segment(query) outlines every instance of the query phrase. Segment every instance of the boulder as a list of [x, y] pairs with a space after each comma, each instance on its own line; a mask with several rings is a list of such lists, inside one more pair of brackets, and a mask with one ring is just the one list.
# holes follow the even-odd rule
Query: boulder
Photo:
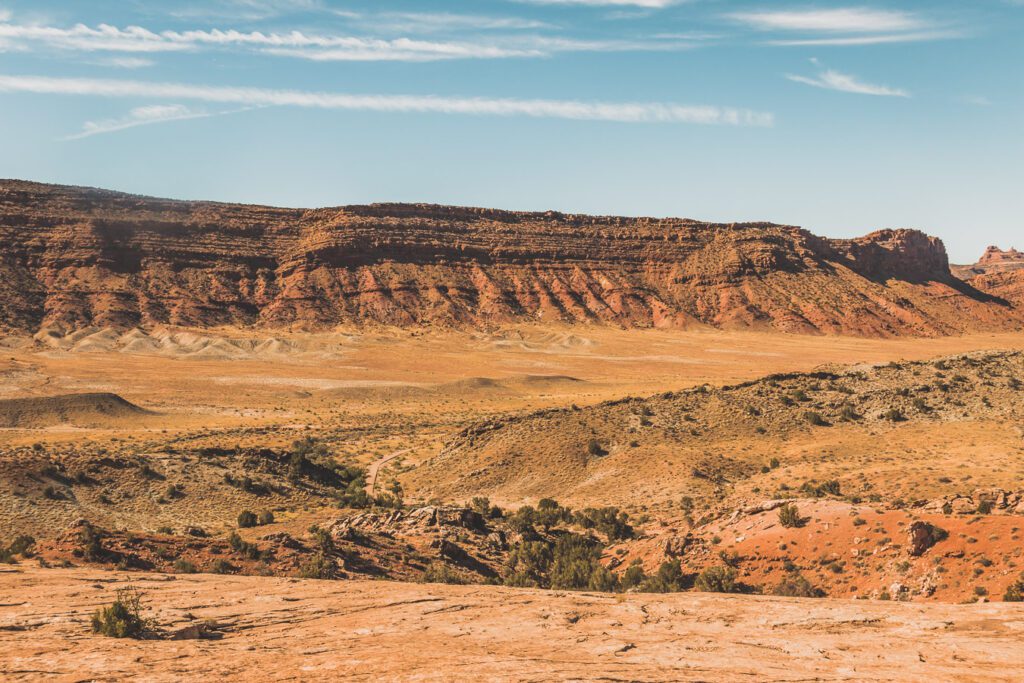
[[908, 531], [908, 553], [912, 556], [920, 556], [937, 543], [949, 536], [948, 532], [932, 524], [922, 521], [916, 521], [909, 526]]

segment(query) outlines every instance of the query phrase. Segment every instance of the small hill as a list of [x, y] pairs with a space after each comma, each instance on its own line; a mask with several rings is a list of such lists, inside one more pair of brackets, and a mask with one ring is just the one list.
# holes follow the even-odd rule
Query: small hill
[[98, 427], [120, 425], [126, 420], [147, 415], [149, 412], [115, 394], [109, 393], [84, 393], [64, 395], [0, 400], [0, 428], [41, 428], [58, 425], [64, 425]]
[[[806, 479], [837, 476], [897, 497], [900, 485], [920, 466], [935, 470], [940, 460], [920, 452], [930, 447], [940, 450], [944, 439], [960, 439], [977, 425], [983, 425], [980, 443], [970, 439], [971, 447], [986, 448], [992, 458], [1021, 439], [1009, 430], [1024, 414], [1024, 354], [1017, 352], [986, 352], [928, 361], [822, 370], [818, 372], [787, 374], [722, 388], [708, 386], [647, 398], [629, 398], [580, 409], [557, 409], [471, 425], [449, 441], [442, 452], [404, 479], [420, 497], [458, 500], [481, 494], [513, 502], [549, 496], [570, 502], [600, 502], [621, 504], [667, 502], [684, 494], [714, 502], [759, 487], [779, 487], [779, 474], [762, 472], [769, 460], [781, 458], [794, 486]], [[965, 457], [964, 442], [943, 454]], [[1010, 459], [1001, 477], [1015, 478]], [[862, 481], [875, 466], [877, 480]], [[1009, 486], [1013, 482], [997, 480], [990, 483]], [[889, 476], [903, 467], [903, 476]]]

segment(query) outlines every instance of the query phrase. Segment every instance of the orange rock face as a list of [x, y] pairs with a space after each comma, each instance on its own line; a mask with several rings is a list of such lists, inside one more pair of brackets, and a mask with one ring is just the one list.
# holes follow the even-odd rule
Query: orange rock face
[[1024, 306], [1024, 253], [1013, 248], [1003, 250], [996, 246], [989, 246], [977, 263], [969, 266], [953, 266], [953, 272], [974, 287], [999, 298], [1004, 302], [1019, 308]]
[[85, 326], [296, 326], [307, 328], [376, 324], [390, 325], [487, 326], [522, 320], [666, 327], [767, 327], [790, 332], [872, 335], [937, 334], [1017, 327], [1024, 317], [1019, 308], [973, 289], [951, 275], [943, 243], [914, 230], [884, 230], [856, 240], [826, 240], [799, 228], [766, 223], [712, 224], [683, 219], [601, 217], [418, 205], [378, 205], [306, 210], [153, 199], [95, 190], [5, 180], [0, 191], [0, 327], [28, 332], [45, 326], [69, 329]]

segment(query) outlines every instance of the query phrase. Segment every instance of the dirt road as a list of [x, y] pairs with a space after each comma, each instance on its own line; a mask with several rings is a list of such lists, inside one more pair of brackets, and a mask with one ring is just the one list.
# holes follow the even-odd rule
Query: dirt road
[[404, 449], [396, 451], [384, 456], [371, 464], [367, 469], [367, 481], [365, 489], [367, 494], [374, 497], [376, 494], [376, 486], [379, 470], [389, 462], [398, 457], [410, 451], [410, 449]]

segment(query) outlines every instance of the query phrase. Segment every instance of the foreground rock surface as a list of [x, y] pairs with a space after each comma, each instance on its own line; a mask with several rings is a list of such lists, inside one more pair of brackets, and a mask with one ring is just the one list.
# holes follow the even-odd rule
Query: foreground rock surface
[[[0, 678], [7, 680], [245, 680], [678, 680], [960, 680], [1011, 681], [1024, 677], [1024, 650], [1018, 646], [1024, 629], [1024, 612], [1008, 604], [922, 605], [862, 601], [821, 601], [704, 594], [611, 596], [498, 588], [378, 582], [329, 582], [229, 576], [130, 575], [91, 570], [22, 568], [0, 572]], [[113, 640], [89, 633], [89, 615], [131, 579], [144, 591], [144, 604], [168, 634], [215, 631], [218, 639]]]

